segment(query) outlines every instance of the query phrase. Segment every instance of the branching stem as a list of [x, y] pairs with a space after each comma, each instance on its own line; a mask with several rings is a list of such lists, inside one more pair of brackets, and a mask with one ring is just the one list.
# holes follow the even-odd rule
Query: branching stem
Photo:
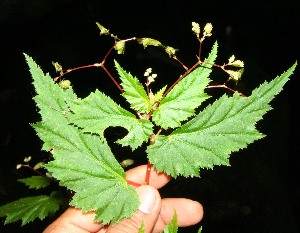
[[27, 167], [28, 168], [39, 175], [43, 177], [47, 177], [47, 176], [40, 172], [36, 170], [28, 164], [22, 164], [22, 167]]

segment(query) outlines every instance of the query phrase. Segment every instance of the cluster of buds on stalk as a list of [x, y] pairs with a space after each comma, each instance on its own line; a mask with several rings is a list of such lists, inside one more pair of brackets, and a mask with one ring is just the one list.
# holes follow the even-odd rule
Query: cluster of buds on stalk
[[192, 22], [192, 30], [196, 35], [199, 40], [202, 41], [206, 38], [204, 37], [210, 37], [212, 35], [212, 31], [213, 27], [211, 23], [206, 23], [206, 26], [205, 24], [203, 35], [201, 39], [200, 36], [201, 31], [199, 23], [195, 22]]

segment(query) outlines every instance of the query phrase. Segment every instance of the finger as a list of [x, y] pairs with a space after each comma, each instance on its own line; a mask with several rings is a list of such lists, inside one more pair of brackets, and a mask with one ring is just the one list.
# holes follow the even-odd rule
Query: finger
[[72, 207], [70, 207], [58, 218], [43, 231], [43, 233], [83, 233], [96, 232], [100, 230], [103, 226], [101, 223], [95, 222], [93, 221], [95, 217], [95, 213], [93, 212], [82, 213], [82, 211], [83, 210]]
[[118, 223], [114, 225], [108, 226], [107, 233], [139, 232], [139, 230], [144, 223], [144, 227], [145, 233], [150, 233], [154, 227], [157, 221], [161, 208], [161, 199], [158, 191], [154, 187], [147, 185], [141, 186], [136, 189], [140, 200], [140, 204], [138, 209], [131, 218], [122, 220]]
[[[149, 184], [157, 189], [158, 189], [164, 186], [165, 185], [171, 180], [171, 176], [168, 175], [162, 172], [157, 172], [153, 166], [152, 166], [150, 174]], [[131, 169], [126, 172], [126, 178], [129, 180], [139, 184], [144, 184], [145, 182], [146, 173], [147, 169], [147, 165], [141, 165], [137, 167]]]
[[171, 222], [172, 219], [174, 214], [174, 210], [176, 210], [178, 226], [183, 227], [191, 226], [196, 224], [200, 222], [202, 220], [204, 212], [203, 207], [199, 202], [188, 199], [182, 198], [164, 198], [163, 200], [162, 198], [161, 210], [160, 215], [158, 219], [153, 232], [159, 232], [163, 231], [163, 230], [167, 224]]

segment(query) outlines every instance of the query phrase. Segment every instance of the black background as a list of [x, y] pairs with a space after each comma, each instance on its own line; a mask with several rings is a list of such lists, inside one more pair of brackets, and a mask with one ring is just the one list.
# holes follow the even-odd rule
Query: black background
[[[51, 62], [57, 61], [67, 68], [100, 62], [112, 43], [110, 38], [100, 37], [95, 22], [99, 22], [121, 38], [140, 37], [151, 37], [180, 50], [178, 56], [190, 66], [194, 60], [197, 52], [197, 43], [191, 31], [191, 21], [199, 22], [202, 27], [209, 21], [214, 25], [213, 36], [205, 41], [203, 53], [207, 52], [214, 41], [218, 39], [219, 47], [218, 61], [222, 64], [232, 54], [245, 62], [246, 68], [240, 86], [247, 93], [265, 80], [271, 80], [289, 68], [299, 57], [299, 5], [297, 1], [287, 0], [283, 2], [273, 1], [179, 1], [167, 3], [160, 1], [111, 1], [79, 0], [49, 1], [45, 0], [7, 1], [1, 0], [0, 5], [0, 47], [1, 84], [0, 88], [1, 126], [0, 145], [0, 205], [34, 193], [15, 180], [32, 173], [15, 169], [16, 164], [22, 162], [25, 156], [32, 156], [34, 161], [44, 160], [45, 156], [40, 150], [42, 144], [29, 124], [40, 120], [32, 98], [34, 93], [28, 68], [22, 53], [26, 53], [34, 58], [44, 71], [54, 75], [54, 71]], [[233, 232], [255, 233], [298, 232], [300, 201], [299, 183], [297, 179], [299, 159], [298, 145], [299, 133], [298, 93], [299, 81], [299, 67], [272, 104], [273, 108], [257, 126], [267, 137], [250, 145], [247, 149], [231, 156], [231, 167], [217, 167], [210, 171], [202, 171], [201, 179], [179, 179], [170, 183], [162, 192], [162, 196], [177, 196], [195, 199], [203, 204], [205, 212], [203, 221], [197, 226], [179, 230], [179, 232], [195, 232], [202, 224], [204, 233]], [[175, 80], [180, 69], [175, 62], [169, 60], [157, 50], [145, 50], [133, 44], [127, 47], [125, 55], [119, 56], [114, 53], [107, 62], [113, 73], [112, 58], [117, 58], [123, 68], [140, 77], [150, 64], [162, 78], [158, 82], [166, 84], [170, 80]], [[83, 70], [70, 75], [75, 90], [83, 96], [96, 88], [107, 93], [114, 91], [116, 99], [120, 94], [101, 69], [93, 69]], [[43, 221], [38, 220], [21, 228], [19, 223], [2, 226], [5, 218], [1, 218], [0, 232], [41, 232], [55, 217]]]

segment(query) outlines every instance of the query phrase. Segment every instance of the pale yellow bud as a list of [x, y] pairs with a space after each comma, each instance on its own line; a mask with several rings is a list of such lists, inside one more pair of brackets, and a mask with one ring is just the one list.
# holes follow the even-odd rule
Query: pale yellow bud
[[229, 64], [230, 64], [235, 60], [235, 56], [233, 54], [229, 59]]
[[230, 64], [233, 66], [238, 67], [244, 67], [244, 62], [240, 60], [236, 60]]
[[152, 74], [151, 76], [154, 80], [157, 76], [157, 74]]
[[45, 163], [44, 162], [40, 162], [36, 164], [33, 169], [36, 170], [41, 168], [44, 167]]
[[126, 159], [124, 160], [120, 163], [123, 168], [124, 166], [124, 168], [129, 166], [133, 164], [134, 162], [134, 160], [130, 159]]
[[26, 157], [24, 158], [24, 162], [27, 163], [31, 160], [31, 156]]
[[67, 89], [70, 88], [71, 84], [71, 81], [69, 80], [63, 80], [59, 82], [59, 86], [63, 89]]
[[192, 22], [192, 31], [197, 35], [201, 34], [200, 33], [200, 25], [198, 23], [194, 22]]
[[211, 36], [211, 34], [213, 27], [211, 23], [207, 23], [204, 28], [205, 35], [207, 36]]
[[152, 72], [152, 68], [148, 68], [148, 70], [147, 68], [144, 74], [145, 77], [146, 75], [146, 77], [150, 75]]

